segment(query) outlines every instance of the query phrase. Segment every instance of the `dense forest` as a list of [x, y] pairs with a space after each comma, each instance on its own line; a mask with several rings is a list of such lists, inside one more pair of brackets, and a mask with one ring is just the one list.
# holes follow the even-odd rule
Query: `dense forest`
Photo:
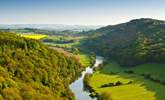
[[0, 100], [55, 100], [69, 100], [74, 99], [73, 93], [72, 93], [68, 87], [70, 83], [78, 77], [83, 68], [76, 58], [75, 57], [66, 55], [48, 47], [44, 45], [40, 42], [36, 40], [28, 39], [19, 36], [11, 33], [5, 32], [0, 32], [0, 87]]
[[88, 51], [93, 51], [98, 54], [109, 58], [117, 60], [121, 65], [127, 66], [131, 66], [148, 62], [154, 62], [165, 63], [165, 23], [164, 21], [149, 19], [137, 19], [129, 22], [116, 25], [112, 25], [98, 29], [94, 31], [90, 31], [85, 34], [89, 34], [89, 38], [83, 43], [81, 48], [85, 48], [85, 50], [88, 49]]

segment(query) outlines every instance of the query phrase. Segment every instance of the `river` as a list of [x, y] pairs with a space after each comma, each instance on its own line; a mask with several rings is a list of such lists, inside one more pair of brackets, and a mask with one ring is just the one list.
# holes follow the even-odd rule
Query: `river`
[[75, 81], [70, 85], [70, 88], [74, 94], [76, 98], [76, 100], [96, 100], [96, 98], [92, 98], [88, 95], [91, 94], [89, 92], [84, 90], [83, 80], [86, 73], [88, 73], [92, 74], [93, 72], [93, 68], [98, 67], [100, 63], [101, 64], [103, 62], [103, 58], [104, 57], [96, 56], [95, 65], [94, 63], [93, 67], [87, 67], [85, 71], [83, 71], [81, 77], [77, 78], [79, 79]]

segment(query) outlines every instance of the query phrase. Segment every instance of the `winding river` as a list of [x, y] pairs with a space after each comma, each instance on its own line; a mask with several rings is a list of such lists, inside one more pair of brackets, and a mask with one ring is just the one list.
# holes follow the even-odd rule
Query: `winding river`
[[96, 100], [96, 98], [92, 98], [88, 95], [91, 94], [89, 92], [84, 90], [83, 80], [86, 73], [88, 73], [92, 74], [93, 72], [93, 68], [98, 67], [100, 63], [101, 64], [103, 61], [103, 57], [97, 56], [96, 57], [95, 63], [93, 67], [87, 67], [85, 71], [82, 72], [82, 76], [77, 79], [79, 80], [77, 80], [70, 85], [70, 88], [74, 94], [76, 98], [76, 100]]

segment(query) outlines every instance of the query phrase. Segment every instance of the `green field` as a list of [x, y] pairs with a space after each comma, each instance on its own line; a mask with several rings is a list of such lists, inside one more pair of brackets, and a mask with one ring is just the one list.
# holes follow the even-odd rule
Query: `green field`
[[62, 44], [50, 43], [45, 43], [46, 45], [53, 46], [61, 48], [69, 49], [73, 47], [74, 46], [79, 44], [79, 42], [76, 42], [72, 43]]
[[47, 35], [37, 34], [21, 34], [20, 36], [27, 38], [38, 40], [42, 39], [47, 37]]
[[93, 63], [94, 58], [92, 58], [92, 56], [85, 54], [81, 53], [75, 56], [79, 57], [79, 60], [82, 65], [86, 67], [92, 66], [92, 61]]
[[[67, 37], [63, 36], [59, 36], [55, 35], [53, 36], [48, 36], [46, 39], [45, 37], [45, 41], [47, 38], [47, 40], [51, 40], [51, 42], [43, 42], [46, 44], [52, 46], [54, 46], [62, 48], [69, 49], [74, 47], [80, 44], [80, 41], [86, 37], [80, 36], [73, 37], [71, 36], [65, 36]], [[68, 43], [64, 43], [64, 41], [66, 42]]]
[[[100, 71], [96, 71], [89, 79], [89, 84], [95, 91], [95, 92], [99, 94], [99, 95], [103, 93], [110, 93], [113, 100], [164, 100], [165, 96], [164, 94], [165, 92], [165, 85], [154, 81], [149, 79], [147, 79], [141, 74], [148, 74], [153, 78], [159, 79], [160, 81], [164, 81], [165, 79], [163, 76], [163, 73], [165, 73], [165, 69], [164, 67], [165, 65], [161, 64], [150, 63], [137, 66], [129, 68], [125, 68], [120, 66], [115, 62], [111, 61], [111, 62], [103, 67]], [[109, 86], [101, 88], [102, 85], [110, 83], [117, 83], [115, 82], [119, 81], [123, 84], [119, 86]], [[131, 84], [127, 84], [127, 83], [131, 81]]]

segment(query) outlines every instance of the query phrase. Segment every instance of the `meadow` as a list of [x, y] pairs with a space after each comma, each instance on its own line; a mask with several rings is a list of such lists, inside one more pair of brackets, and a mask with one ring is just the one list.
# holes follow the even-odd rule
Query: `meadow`
[[48, 45], [57, 47], [61, 48], [70, 49], [77, 46], [78, 45], [79, 45], [81, 40], [85, 38], [84, 36], [64, 36], [60, 35], [62, 36], [56, 35], [52, 35], [54, 36], [49, 36], [43, 40], [44, 43]]
[[47, 35], [37, 34], [22, 34], [19, 36], [32, 39], [39, 40], [47, 37]]
[[[89, 82], [88, 85], [93, 89], [95, 93], [92, 94], [99, 94], [100, 96], [103, 94], [109, 94], [110, 98], [113, 100], [131, 100], [133, 97], [134, 99], [133, 100], [164, 100], [165, 96], [164, 94], [165, 92], [164, 87], [165, 89], [165, 84], [163, 83], [165, 79], [163, 76], [165, 71], [164, 65], [162, 64], [151, 63], [140, 65], [133, 67], [128, 68], [124, 67], [121, 67], [120, 65], [113, 61], [110, 61], [109, 63], [105, 65], [102, 69], [97, 71], [89, 78]], [[116, 84], [119, 83], [121, 84]]]
[[76, 55], [79, 59], [80, 62], [83, 66], [88, 67], [90, 66], [90, 68], [93, 64], [95, 60], [95, 58], [94, 57], [87, 54], [82, 53], [78, 53], [80, 54]]

